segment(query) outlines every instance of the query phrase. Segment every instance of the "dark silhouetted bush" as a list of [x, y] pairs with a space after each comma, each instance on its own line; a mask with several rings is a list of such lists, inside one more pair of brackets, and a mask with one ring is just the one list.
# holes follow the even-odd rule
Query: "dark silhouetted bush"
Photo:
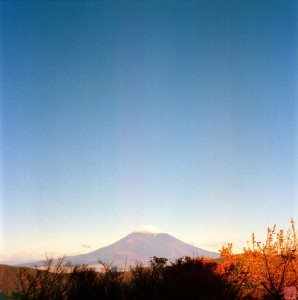
[[218, 264], [214, 261], [202, 258], [198, 259], [187, 257], [181, 258], [168, 265], [166, 258], [151, 257], [148, 268], [139, 263], [130, 269], [130, 278], [124, 281], [124, 273], [113, 266], [101, 262], [102, 266], [101, 272], [97, 272], [86, 265], [79, 265], [73, 266], [65, 262], [64, 258], [56, 260], [48, 259], [42, 269], [38, 269], [20, 268], [19, 280], [22, 288], [18, 295], [18, 299], [29, 300], [79, 300], [83, 299], [94, 300], [98, 299], [121, 300], [139, 300], [185, 299], [189, 300], [194, 299], [198, 299], [231, 300], [236, 298], [230, 285], [219, 275], [215, 271]]
[[185, 257], [177, 260], [171, 266], [167, 266], [165, 270], [164, 281], [162, 287], [162, 299], [226, 299], [224, 300], [232, 299], [236, 299], [230, 289], [228, 284], [222, 281], [221, 277], [215, 274], [214, 271], [216, 269], [217, 263], [203, 258], [197, 259]]

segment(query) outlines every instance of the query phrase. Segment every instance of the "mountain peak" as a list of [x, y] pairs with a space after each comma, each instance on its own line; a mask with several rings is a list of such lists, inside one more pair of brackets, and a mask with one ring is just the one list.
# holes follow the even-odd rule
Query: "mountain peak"
[[[109, 264], [112, 263], [121, 269], [126, 269], [127, 266], [133, 266], [136, 262], [140, 262], [147, 266], [150, 259], [153, 256], [166, 258], [170, 261], [174, 261], [179, 258], [186, 256], [194, 257], [201, 256], [213, 258], [218, 258], [219, 254], [214, 252], [210, 252], [183, 242], [168, 234], [152, 226], [143, 226], [138, 229], [112, 244], [88, 253], [68, 257], [68, 260], [73, 264], [80, 264], [97, 265], [99, 260]], [[23, 265], [29, 266], [42, 265], [42, 261]]]
[[160, 229], [153, 226], [148, 225], [146, 226], [142, 226], [138, 228], [138, 229], [134, 231], [140, 233], [149, 233], [153, 234], [164, 233], [164, 231], [160, 230]]

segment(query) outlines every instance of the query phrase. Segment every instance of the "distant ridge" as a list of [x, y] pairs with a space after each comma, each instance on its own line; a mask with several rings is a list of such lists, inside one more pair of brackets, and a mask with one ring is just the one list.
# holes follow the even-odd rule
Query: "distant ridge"
[[[168, 258], [171, 262], [181, 257], [186, 256], [194, 257], [201, 256], [211, 258], [219, 258], [219, 253], [208, 251], [183, 242], [166, 233], [157, 233], [146, 230], [138, 230], [133, 232], [116, 242], [110, 245], [91, 252], [86, 254], [71, 256], [67, 257], [68, 261], [74, 264], [80, 264], [97, 265], [100, 260], [106, 263], [110, 263], [122, 269], [126, 266], [134, 265], [137, 261], [147, 265], [151, 257], [155, 256]], [[36, 265], [38, 266], [42, 264], [42, 260], [37, 262], [22, 265], [33, 267]]]

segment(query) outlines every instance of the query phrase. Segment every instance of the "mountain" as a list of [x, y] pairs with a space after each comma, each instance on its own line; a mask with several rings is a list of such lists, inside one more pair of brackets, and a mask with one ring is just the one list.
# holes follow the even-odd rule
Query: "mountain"
[[[218, 258], [219, 254], [214, 252], [210, 252], [183, 242], [166, 233], [160, 233], [144, 231], [137, 231], [128, 235], [116, 242], [106, 247], [101, 248], [90, 253], [67, 257], [67, 260], [75, 264], [80, 264], [97, 265], [100, 260], [106, 263], [113, 263], [113, 265], [122, 268], [127, 268], [131, 265], [134, 265], [137, 261], [147, 265], [151, 257], [155, 256], [168, 258], [171, 262], [181, 257], [186, 256], [194, 257], [201, 256], [212, 258]], [[26, 266], [39, 266], [43, 262], [36, 262], [34, 263], [26, 264]]]

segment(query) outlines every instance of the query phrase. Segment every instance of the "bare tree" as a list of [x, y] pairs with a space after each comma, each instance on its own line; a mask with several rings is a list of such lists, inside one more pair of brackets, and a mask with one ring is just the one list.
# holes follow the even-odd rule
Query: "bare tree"
[[22, 299], [42, 300], [51, 299], [55, 300], [64, 299], [67, 291], [67, 284], [66, 284], [69, 265], [65, 260], [65, 256], [56, 260], [47, 257], [46, 261], [42, 267], [35, 267], [33, 270], [32, 268], [20, 267], [18, 277], [22, 291]]

